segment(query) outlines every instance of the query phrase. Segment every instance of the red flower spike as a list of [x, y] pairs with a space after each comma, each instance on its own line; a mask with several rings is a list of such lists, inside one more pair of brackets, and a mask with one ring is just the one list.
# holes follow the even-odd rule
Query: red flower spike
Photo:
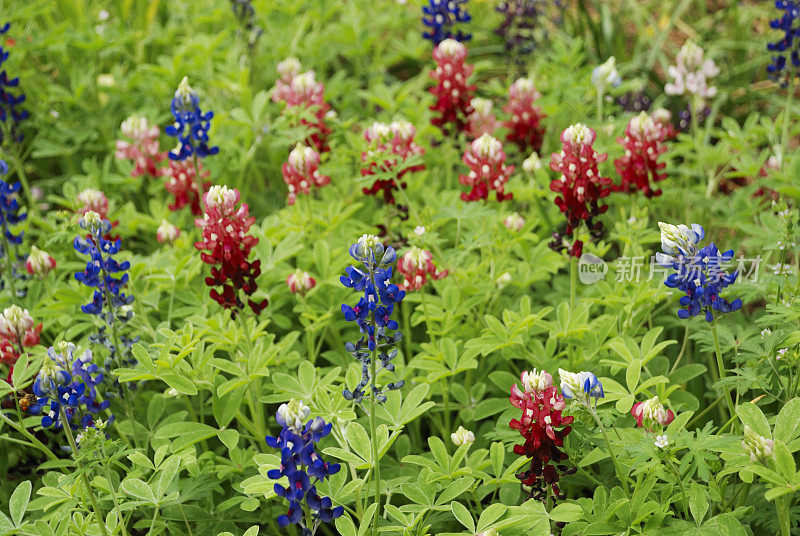
[[509, 130], [506, 140], [516, 144], [521, 152], [526, 153], [533, 151], [538, 153], [541, 149], [545, 132], [541, 124], [541, 120], [546, 117], [538, 106], [533, 105], [540, 95], [534, 85], [533, 81], [527, 78], [520, 78], [511, 85], [508, 97], [508, 103], [502, 110], [510, 115], [510, 119], [502, 124]]
[[405, 291], [411, 291], [420, 290], [428, 281], [429, 277], [434, 280], [442, 279], [448, 275], [448, 270], [438, 271], [432, 261], [432, 252], [413, 246], [402, 256], [397, 260], [397, 269], [403, 278], [400, 288]]
[[433, 58], [437, 65], [436, 69], [430, 72], [430, 77], [436, 81], [437, 85], [429, 89], [436, 99], [435, 104], [429, 108], [435, 113], [431, 123], [438, 127], [445, 133], [451, 129], [457, 132], [463, 131], [467, 124], [467, 119], [472, 111], [471, 102], [475, 86], [466, 83], [473, 71], [474, 67], [465, 63], [467, 52], [466, 47], [461, 43], [453, 39], [445, 39], [433, 49]]
[[[599, 154], [593, 150], [592, 145], [596, 138], [596, 132], [582, 124], [575, 124], [564, 130], [561, 136], [563, 147], [562, 152], [551, 154], [550, 168], [561, 175], [550, 183], [550, 189], [559, 194], [554, 201], [566, 218], [566, 235], [570, 238], [583, 220], [594, 238], [602, 232], [602, 223], [593, 220], [609, 207], [599, 201], [611, 193], [612, 179], [600, 176], [598, 165], [607, 159], [607, 154]], [[579, 257], [582, 251], [583, 243], [576, 240], [571, 247], [570, 255]]]
[[646, 113], [646, 111], [631, 119], [626, 128], [625, 136], [617, 140], [625, 149], [625, 154], [614, 162], [617, 171], [621, 177], [621, 182], [613, 187], [614, 191], [633, 193], [640, 190], [647, 198], [661, 195], [662, 191], [658, 189], [653, 190], [652, 185], [665, 179], [667, 175], [662, 171], [666, 164], [658, 162], [659, 156], [668, 150], [665, 141], [669, 138], [671, 125], [667, 122], [658, 121]]
[[135, 168], [130, 172], [133, 178], [145, 175], [155, 178], [164, 174], [165, 170], [159, 168], [158, 164], [166, 159], [166, 152], [161, 152], [158, 138], [159, 134], [158, 126], [150, 124], [146, 118], [138, 116], [131, 116], [122, 123], [121, 128], [122, 134], [131, 141], [121, 140], [116, 141], [116, 158], [133, 161]]
[[523, 372], [521, 378], [524, 391], [514, 385], [511, 390], [510, 403], [523, 411], [520, 418], [511, 420], [509, 424], [512, 429], [518, 430], [524, 439], [523, 443], [514, 446], [514, 453], [531, 459], [528, 469], [516, 475], [525, 491], [533, 498], [544, 501], [550, 493], [557, 498], [563, 498], [558, 483], [562, 474], [570, 474], [571, 470], [559, 464], [568, 458], [563, 449], [563, 440], [571, 431], [571, 425], [574, 420], [571, 416], [561, 416], [566, 406], [565, 400], [553, 384], [552, 376], [546, 372], [534, 370], [530, 372]]
[[276, 82], [272, 95], [272, 100], [278, 102], [284, 102], [288, 108], [298, 107], [311, 109], [315, 120], [301, 119], [299, 123], [309, 128], [310, 132], [305, 141], [306, 145], [312, 146], [319, 152], [325, 152], [329, 150], [327, 146], [327, 138], [331, 131], [325, 120], [330, 107], [324, 100], [324, 85], [316, 80], [314, 71], [299, 73], [301, 67], [299, 62], [294, 58], [290, 58], [277, 65], [281, 78]]
[[[165, 175], [168, 177], [165, 183], [165, 189], [174, 196], [174, 202], [167, 207], [173, 211], [179, 210], [188, 204], [193, 215], [199, 216], [203, 213], [200, 204], [200, 197], [197, 190], [196, 170], [191, 160], [179, 161], [169, 160], [169, 169], [165, 171]], [[198, 162], [198, 167], [203, 184], [204, 194], [210, 186], [212, 182], [206, 180], [210, 173], [203, 169], [202, 163]]]
[[[202, 240], [194, 244], [197, 249], [201, 250], [201, 261], [212, 265], [211, 275], [204, 280], [209, 287], [221, 287], [221, 292], [215, 288], [211, 289], [210, 296], [224, 308], [229, 309], [234, 317], [245, 307], [244, 299], [253, 295], [257, 289], [256, 279], [261, 273], [260, 260], [250, 262], [248, 258], [253, 247], [258, 243], [258, 239], [248, 234], [255, 218], [249, 215], [249, 206], [243, 203], [237, 208], [240, 198], [240, 191], [222, 186], [212, 186], [204, 197], [206, 210], [203, 218], [195, 220], [195, 225], [202, 230]], [[267, 305], [267, 299], [257, 302], [247, 298], [247, 303], [257, 316]]]
[[314, 149], [299, 143], [291, 152], [286, 163], [282, 164], [282, 173], [284, 181], [288, 187], [288, 205], [294, 205], [298, 193], [309, 194], [311, 185], [320, 188], [330, 183], [330, 177], [321, 175], [318, 170], [321, 155]]
[[505, 166], [506, 155], [503, 150], [502, 143], [490, 135], [485, 134], [472, 142], [463, 156], [462, 160], [470, 169], [468, 175], [459, 175], [459, 181], [463, 184], [472, 188], [470, 192], [460, 194], [463, 201], [471, 201], [484, 200], [488, 199], [490, 190], [495, 190], [497, 201], [502, 201], [513, 198], [513, 194], [505, 192], [505, 186], [516, 166]]
[[414, 173], [425, 169], [425, 164], [418, 164], [411, 166], [404, 166], [405, 161], [412, 156], [424, 154], [425, 150], [414, 142], [416, 131], [414, 126], [409, 121], [396, 121], [390, 124], [376, 122], [364, 131], [364, 136], [369, 148], [361, 154], [362, 163], [368, 165], [360, 170], [363, 177], [394, 172], [394, 176], [390, 178], [376, 179], [370, 188], [362, 188], [362, 192], [367, 195], [375, 195], [382, 194], [385, 204], [396, 204], [393, 191], [406, 187], [403, 177], [408, 173]]

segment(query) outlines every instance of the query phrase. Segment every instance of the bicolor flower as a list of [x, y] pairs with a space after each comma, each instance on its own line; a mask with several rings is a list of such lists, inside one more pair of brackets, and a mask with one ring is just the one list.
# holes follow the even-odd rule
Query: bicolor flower
[[47, 274], [56, 267], [56, 262], [54, 258], [45, 251], [41, 250], [35, 246], [32, 246], [31, 251], [27, 257], [25, 266], [27, 271], [30, 275], [43, 276]]
[[561, 415], [566, 406], [564, 399], [553, 384], [551, 375], [544, 371], [539, 372], [535, 370], [521, 375], [524, 392], [514, 385], [511, 390], [510, 403], [522, 411], [520, 418], [511, 420], [510, 427], [520, 433], [524, 439], [523, 443], [514, 446], [514, 454], [525, 456], [531, 460], [527, 469], [517, 474], [523, 490], [532, 498], [543, 501], [550, 493], [557, 498], [563, 497], [558, 483], [562, 474], [573, 472], [560, 463], [569, 457], [563, 450], [563, 440], [570, 432], [574, 417]]
[[8, 365], [13, 365], [24, 351], [24, 348], [35, 346], [39, 344], [39, 336], [42, 329], [42, 323], [36, 324], [27, 309], [23, 309], [17, 305], [11, 305], [3, 310], [0, 320], [0, 361]]
[[[344, 398], [360, 403], [365, 396], [373, 396], [377, 402], [383, 403], [387, 398], [383, 391], [398, 389], [404, 385], [404, 381], [391, 382], [381, 387], [377, 386], [376, 379], [372, 377], [371, 362], [375, 350], [380, 363], [375, 363], [376, 373], [383, 369], [392, 372], [396, 369], [391, 361], [397, 356], [397, 349], [391, 349], [403, 337], [398, 330], [398, 323], [392, 317], [395, 305], [400, 303], [405, 296], [405, 291], [391, 283], [392, 267], [397, 257], [394, 249], [391, 245], [385, 246], [375, 235], [363, 235], [358, 241], [350, 246], [349, 253], [361, 266], [348, 266], [345, 275], [340, 277], [342, 285], [360, 293], [359, 299], [355, 307], [344, 304], [341, 307], [345, 320], [356, 323], [362, 336], [356, 343], [348, 342], [345, 346], [346, 350], [362, 364], [362, 379], [353, 390], [346, 389], [343, 393]], [[364, 391], [370, 385], [370, 392]]]
[[473, 139], [478, 138], [484, 134], [492, 135], [502, 125], [496, 118], [493, 111], [493, 105], [492, 100], [476, 97], [471, 100], [470, 105], [472, 110], [467, 119], [467, 126], [466, 131]]
[[[584, 221], [593, 239], [599, 239], [603, 231], [603, 224], [596, 218], [607, 210], [608, 206], [600, 201], [611, 193], [612, 179], [600, 175], [598, 165], [607, 159], [607, 154], [598, 154], [593, 147], [596, 136], [595, 131], [579, 122], [564, 130], [561, 135], [562, 149], [560, 153], [553, 153], [550, 162], [550, 168], [561, 176], [550, 182], [550, 189], [558, 194], [554, 201], [566, 218], [566, 237], [572, 237], [579, 224]], [[569, 254], [578, 258], [582, 253], [583, 243], [579, 240], [574, 240]], [[558, 239], [550, 245], [555, 249], [564, 248]]]
[[204, 197], [205, 211], [204, 217], [195, 220], [195, 224], [202, 232], [202, 239], [193, 245], [200, 251], [202, 261], [212, 266], [209, 277], [205, 279], [206, 286], [212, 287], [210, 293], [211, 298], [224, 308], [230, 310], [233, 317], [244, 309], [246, 300], [252, 311], [257, 315], [268, 305], [266, 298], [256, 302], [252, 297], [258, 288], [256, 280], [261, 273], [261, 265], [260, 260], [249, 261], [249, 257], [253, 247], [258, 243], [258, 239], [248, 233], [256, 218], [249, 215], [249, 206], [243, 202], [239, 207], [240, 194], [238, 190], [216, 185], [211, 187]]
[[[310, 415], [310, 409], [299, 402], [293, 400], [288, 404], [283, 404], [277, 413], [276, 420], [283, 428], [277, 437], [266, 436], [266, 442], [270, 447], [280, 450], [281, 462], [279, 468], [268, 471], [268, 478], [278, 480], [285, 477], [288, 481], [288, 487], [276, 482], [274, 492], [288, 502], [288, 511], [277, 518], [278, 526], [298, 525], [303, 533], [312, 534], [317, 525], [322, 522], [329, 523], [343, 514], [343, 506], [333, 507], [332, 499], [318, 495], [315, 484], [323, 481], [338, 472], [341, 468], [339, 464], [325, 462], [316, 450], [316, 443], [331, 433], [332, 426], [319, 417], [310, 420], [303, 426], [302, 421]], [[306, 526], [306, 521], [310, 518], [313, 526]]]
[[514, 194], [506, 193], [505, 186], [516, 166], [505, 166], [506, 154], [500, 141], [488, 134], [485, 134], [473, 141], [463, 155], [462, 160], [470, 169], [467, 175], [459, 175], [459, 183], [471, 187], [470, 191], [461, 194], [461, 199], [467, 201], [488, 200], [490, 190], [494, 191], [497, 200], [501, 202], [512, 198]]
[[299, 193], [309, 195], [311, 185], [320, 188], [330, 183], [330, 177], [320, 174], [318, 170], [321, 155], [313, 148], [298, 143], [290, 153], [287, 162], [282, 165], [283, 180], [288, 185], [288, 204], [293, 206]]
[[304, 296], [308, 291], [316, 286], [316, 280], [309, 275], [308, 272], [301, 271], [299, 268], [292, 273], [287, 278], [287, 285], [291, 293], [296, 293]]
[[519, 78], [510, 87], [508, 95], [508, 103], [502, 110], [511, 117], [502, 124], [509, 130], [506, 141], [516, 144], [521, 152], [526, 153], [530, 151], [539, 152], [542, 146], [545, 130], [541, 123], [545, 116], [541, 109], [533, 103], [540, 97], [540, 93], [536, 90], [533, 80], [526, 78]]
[[626, 128], [625, 136], [617, 140], [623, 147], [625, 151], [623, 156], [614, 161], [615, 167], [621, 178], [619, 185], [613, 185], [614, 191], [632, 193], [640, 190], [647, 198], [661, 195], [661, 189], [653, 189], [655, 183], [664, 180], [668, 175], [662, 170], [666, 167], [666, 163], [658, 161], [659, 157], [668, 150], [665, 142], [670, 136], [671, 130], [660, 121], [644, 112], [631, 119]]
[[681, 307], [678, 311], [678, 316], [683, 319], [697, 316], [702, 312], [708, 322], [713, 321], [715, 313], [722, 314], [738, 310], [742, 307], [742, 299], [736, 299], [730, 302], [719, 295], [720, 291], [735, 282], [739, 271], [728, 273], [726, 267], [730, 265], [734, 255], [733, 249], [721, 253], [713, 242], [700, 249], [699, 244], [704, 236], [704, 229], [697, 224], [693, 224], [691, 229], [683, 225], [674, 226], [660, 222], [663, 253], [657, 253], [656, 260], [661, 266], [673, 268], [676, 272], [668, 276], [663, 283], [668, 287], [678, 289], [686, 293], [680, 299]]
[[286, 103], [287, 111], [310, 110], [314, 118], [313, 121], [303, 117], [297, 123], [307, 128], [308, 134], [304, 142], [307, 145], [312, 146], [320, 153], [328, 151], [327, 138], [331, 131], [326, 122], [326, 118], [331, 106], [324, 101], [324, 85], [316, 80], [314, 71], [312, 70], [300, 73], [301, 65], [295, 58], [289, 58], [279, 64], [278, 68], [281, 78], [277, 80], [272, 95], [272, 101]]
[[587, 407], [591, 407], [591, 398], [596, 402], [600, 398], [604, 398], [604, 393], [602, 385], [598, 378], [592, 372], [584, 371], [573, 373], [559, 368], [559, 376], [561, 383], [561, 388], [564, 398], [569, 399], [573, 399]]
[[397, 264], [398, 273], [402, 276], [403, 281], [399, 288], [407, 292], [419, 290], [427, 283], [429, 278], [433, 280], [438, 280], [448, 276], [448, 270], [439, 271], [433, 263], [433, 257], [431, 252], [420, 248], [416, 246], [412, 246], [407, 252], [398, 259]]
[[155, 178], [164, 174], [157, 164], [166, 159], [166, 153], [160, 151], [159, 136], [159, 130], [158, 126], [151, 124], [145, 117], [134, 115], [126, 119], [121, 126], [121, 131], [126, 140], [117, 140], [115, 157], [119, 159], [131, 161], [134, 165], [131, 176], [135, 178], [144, 175]]
[[430, 72], [430, 77], [436, 82], [435, 86], [429, 89], [436, 99], [435, 103], [430, 108], [433, 112], [432, 124], [438, 127], [444, 132], [461, 132], [467, 127], [468, 118], [472, 112], [471, 102], [475, 86], [467, 82], [475, 67], [466, 63], [467, 49], [463, 44], [453, 39], [445, 39], [433, 49], [433, 58], [437, 65], [436, 69]]
[[503, 220], [503, 224], [507, 229], [511, 231], [518, 232], [524, 227], [526, 222], [525, 218], [518, 213], [514, 212]]
[[198, 192], [198, 182], [196, 176], [199, 171], [204, 195], [212, 183], [206, 180], [210, 173], [204, 169], [202, 163], [198, 161], [196, 168], [191, 161], [181, 161], [169, 160], [169, 167], [164, 174], [167, 178], [165, 182], [165, 189], [174, 196], [173, 202], [167, 206], [171, 211], [176, 211], [188, 205], [193, 215], [200, 216], [203, 212], [200, 204], [201, 196]]
[[634, 404], [631, 410], [631, 414], [636, 420], [638, 427], [642, 427], [652, 431], [656, 425], [666, 426], [674, 420], [674, 413], [670, 410], [666, 410], [657, 396], [642, 402]]
[[424, 149], [413, 141], [417, 130], [409, 121], [401, 120], [388, 124], [376, 122], [364, 131], [364, 137], [367, 143], [366, 150], [361, 153], [362, 166], [361, 175], [365, 176], [379, 175], [384, 178], [377, 178], [371, 186], [362, 188], [362, 192], [367, 195], [378, 195], [382, 194], [384, 202], [388, 204], [395, 204], [394, 191], [407, 186], [403, 179], [407, 173], [414, 173], [425, 169], [424, 163], [406, 164], [407, 159], [425, 154]]
[[157, 241], [161, 243], [167, 243], [171, 244], [180, 236], [180, 229], [176, 226], [165, 219], [163, 219], [157, 229], [156, 234]]

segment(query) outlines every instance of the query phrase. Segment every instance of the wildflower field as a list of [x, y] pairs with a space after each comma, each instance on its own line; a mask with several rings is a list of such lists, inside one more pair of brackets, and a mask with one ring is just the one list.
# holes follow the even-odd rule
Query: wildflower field
[[800, 1], [708, 0], [171, 0], [11, 0], [0, 7], [0, 535], [183, 536], [447, 536], [800, 536], [800, 229], [800, 97]]

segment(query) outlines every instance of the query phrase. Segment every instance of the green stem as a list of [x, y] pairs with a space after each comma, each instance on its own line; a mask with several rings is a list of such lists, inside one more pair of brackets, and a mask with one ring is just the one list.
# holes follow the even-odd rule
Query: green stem
[[203, 179], [200, 172], [198, 158], [195, 152], [193, 155], [193, 165], [195, 173], [195, 179], [198, 196], [198, 201], [201, 211], [204, 211], [204, 201], [203, 197], [204, 193], [203, 183]]
[[603, 120], [603, 91], [598, 87], [596, 94], [596, 116], [598, 127], [598, 129], [601, 129]]
[[784, 110], [783, 119], [781, 141], [781, 168], [786, 170], [786, 166], [789, 135], [789, 124], [791, 116], [791, 108], [794, 95], [794, 86], [790, 84], [787, 88], [787, 93]]
[[[377, 371], [376, 361], [377, 357], [377, 349], [372, 351], [370, 362], [370, 409], [369, 416], [370, 438], [373, 462], [373, 473], [372, 478], [374, 482], [374, 502], [377, 506], [372, 519], [372, 535], [377, 536], [377, 519], [380, 514], [380, 468], [375, 419], [376, 404], [375, 397], [375, 382]], [[374, 324], [374, 312], [372, 323]]]
[[670, 459], [667, 459], [668, 466], [669, 466], [676, 478], [676, 480], [680, 488], [682, 497], [682, 506], [684, 518], [688, 520], [689, 519], [687, 507], [688, 504], [684, 485], [683, 484], [683, 480], [678, 470]]
[[49, 460], [57, 460], [58, 458], [52, 451], [32, 434], [27, 429], [22, 423], [22, 415], [17, 406], [18, 416], [20, 420], [19, 424], [8, 418], [4, 413], [0, 412], [0, 419], [4, 422], [27, 438], [36, 448], [46, 455]]
[[63, 425], [62, 427], [67, 437], [68, 443], [72, 451], [72, 455], [78, 466], [81, 473], [82, 480], [87, 492], [95, 518], [97, 524], [101, 532], [102, 536], [109, 536], [105, 524], [104, 517], [101, 512], [94, 493], [87, 476], [85, 468], [82, 461], [78, 457], [78, 448], [72, 433], [69, 420], [63, 407], [60, 405], [59, 409], [61, 421]]
[[2, 224], [2, 231], [1, 229], [3, 244], [3, 250], [5, 258], [5, 271], [7, 275], [11, 299], [14, 300], [16, 296], [15, 283], [13, 272], [14, 259], [16, 255], [12, 252], [9, 241], [7, 237], [9, 233], [5, 219], [3, 219]]
[[596, 412], [592, 408], [587, 406], [590, 412], [594, 418], [604, 438], [617, 475], [622, 485], [625, 494], [629, 496], [628, 481], [628, 477], [622, 471], [619, 465], [616, 455], [606, 431]]
[[[105, 460], [102, 465], [104, 469], [114, 507], [115, 512], [122, 530], [123, 536], [128, 536], [127, 533], [126, 524], [118, 502], [115, 488], [112, 482], [110, 469], [107, 462]], [[108, 457], [105, 452], [105, 444], [103, 443], [101, 447], [104, 459]]]
[[[725, 369], [720, 346], [717, 328], [716, 319], [712, 323], [712, 333], [714, 344], [717, 363], [719, 371], [719, 377], [722, 382], [725, 378]], [[734, 405], [727, 385], [723, 385], [723, 389], [730, 417], [734, 417], [736, 414]]]
[[791, 525], [792, 525], [789, 513], [789, 509], [790, 497], [785, 495], [775, 499], [776, 510], [780, 528], [781, 530], [781, 536], [791, 536]]
[[569, 260], [570, 264], [570, 290], [569, 288], [570, 296], [570, 312], [571, 314], [574, 310], [576, 298], [577, 278], [577, 260], [571, 255]]

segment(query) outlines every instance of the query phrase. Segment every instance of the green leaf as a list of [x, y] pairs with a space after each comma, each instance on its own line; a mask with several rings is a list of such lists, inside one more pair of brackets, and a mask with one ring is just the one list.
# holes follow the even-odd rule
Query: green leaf
[[335, 520], [335, 525], [338, 532], [340, 536], [357, 536], [357, 531], [355, 526], [349, 515], [343, 515]]
[[499, 503], [494, 503], [489, 506], [481, 513], [477, 527], [477, 532], [485, 532], [488, 527], [505, 513], [508, 509], [508, 507]]
[[120, 486], [123, 491], [136, 498], [143, 500], [152, 504], [156, 504], [156, 501], [154, 493], [151, 487], [145, 482], [137, 478], [131, 478], [123, 481]]
[[451, 510], [456, 519], [471, 533], [475, 533], [476, 529], [474, 521], [468, 509], [461, 503], [455, 501], [451, 503]]
[[18, 485], [12, 494], [9, 503], [9, 510], [14, 526], [19, 528], [28, 505], [32, 488], [32, 485], [30, 481], [24, 481]]
[[794, 398], [784, 405], [777, 417], [774, 430], [774, 439], [788, 444], [800, 435], [800, 398]]
[[159, 469], [160, 473], [157, 485], [157, 494], [159, 498], [164, 495], [168, 486], [173, 480], [178, 472], [180, 464], [180, 457], [173, 455], [164, 462]]
[[634, 392], [638, 384], [640, 378], [641, 370], [641, 361], [638, 359], [634, 359], [628, 366], [626, 372], [626, 384], [629, 392]]
[[355, 422], [351, 422], [347, 427], [346, 432], [348, 442], [355, 453], [369, 463], [372, 463], [372, 456], [370, 439], [365, 430], [361, 425]]
[[743, 403], [736, 407], [737, 414], [743, 423], [751, 428], [756, 433], [767, 438], [773, 437], [767, 420], [760, 408], [752, 403]]
[[217, 434], [221, 442], [226, 445], [229, 450], [235, 449], [238, 443], [239, 439], [239, 432], [234, 429], [224, 429]]
[[793, 456], [784, 443], [780, 441], [775, 441], [774, 457], [776, 468], [780, 474], [784, 476], [790, 482], [796, 478], [796, 468]]
[[566, 503], [560, 503], [549, 514], [551, 520], [558, 522], [572, 522], [580, 520], [583, 516], [583, 510], [578, 504]]
[[710, 500], [708, 490], [699, 484], [693, 483], [690, 488], [689, 497], [689, 508], [697, 526], [701, 525], [710, 505]]
[[188, 395], [196, 395], [198, 391], [195, 385], [190, 380], [185, 377], [174, 373], [168, 372], [160, 375], [160, 379], [179, 392]]

